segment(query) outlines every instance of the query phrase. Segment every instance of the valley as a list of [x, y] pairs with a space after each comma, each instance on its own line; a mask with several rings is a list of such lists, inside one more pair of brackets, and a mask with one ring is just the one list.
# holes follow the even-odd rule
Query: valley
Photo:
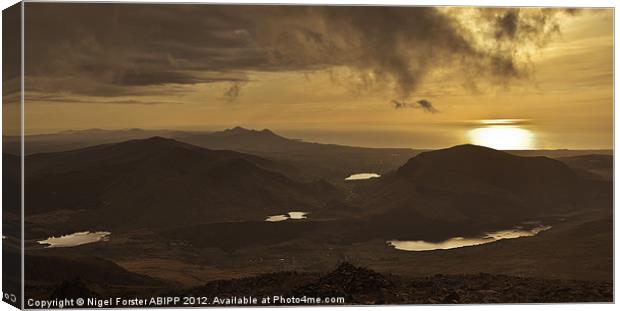
[[[612, 183], [609, 179], [610, 156], [596, 155], [593, 162], [584, 160], [588, 155], [554, 159], [542, 156], [520, 156], [479, 146], [467, 145], [420, 153], [381, 169], [377, 166], [353, 169], [334, 180], [331, 173], [312, 178], [293, 162], [257, 154], [200, 147], [180, 140], [160, 137], [150, 137], [71, 150], [27, 155], [25, 185], [32, 190], [26, 194], [26, 260], [27, 296], [48, 297], [64, 282], [79, 282], [101, 297], [113, 294], [137, 295], [183, 288], [189, 289], [224, 280], [265, 277], [270, 274], [301, 273], [290, 282], [304, 283], [328, 272], [345, 262], [400, 279], [427, 278], [436, 275], [499, 275], [536, 280], [577, 280], [581, 282], [611, 282], [613, 265]], [[370, 177], [344, 179], [356, 172], [380, 172]], [[325, 162], [326, 172], [334, 172], [341, 164]], [[324, 157], [340, 157], [337, 153], [325, 152]], [[360, 158], [345, 158], [349, 162], [364, 161]]]

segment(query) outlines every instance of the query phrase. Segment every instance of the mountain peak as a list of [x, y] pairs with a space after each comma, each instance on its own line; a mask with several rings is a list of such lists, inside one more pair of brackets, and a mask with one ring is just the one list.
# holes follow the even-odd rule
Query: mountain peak
[[447, 148], [424, 152], [413, 158], [411, 160], [418, 158], [419, 159], [434, 159], [438, 160], [451, 158], [451, 160], [479, 159], [498, 158], [513, 158], [517, 157], [506, 152], [483, 146], [471, 144], [463, 144]]
[[141, 148], [146, 148], [151, 147], [151, 148], [174, 147], [178, 147], [189, 148], [187, 147], [196, 148], [200, 148], [176, 140], [159, 136], [153, 136], [153, 137], [142, 139], [136, 139], [123, 142], [116, 144], [118, 146], [137, 146]]
[[454, 165], [459, 166], [464, 165], [470, 168], [474, 163], [483, 167], [498, 160], [502, 161], [506, 159], [519, 158], [505, 152], [482, 146], [470, 144], [464, 144], [442, 149], [423, 152], [412, 158], [403, 166], [398, 171], [405, 171], [416, 170], [421, 166], [431, 166], [446, 167]]
[[235, 133], [239, 133], [250, 132], [251, 130], [245, 128], [240, 126], [235, 126], [234, 128], [230, 129], [225, 129], [224, 132]]
[[108, 132], [107, 130], [99, 128], [89, 128], [91, 129], [73, 130], [64, 130], [57, 133], [60, 134], [80, 134], [99, 133], [103, 133]]
[[428, 182], [433, 179], [436, 183], [447, 184], [453, 184], [461, 186], [457, 181], [464, 179], [470, 180], [474, 179], [483, 181], [488, 184], [501, 187], [519, 189], [525, 189], [527, 185], [546, 183], [556, 185], [560, 183], [569, 184], [574, 181], [574, 175], [571, 170], [559, 161], [544, 157], [520, 157], [505, 152], [482, 146], [467, 144], [448, 148], [420, 153], [398, 169], [398, 176]]
[[271, 130], [266, 128], [261, 130], [248, 129], [240, 126], [236, 126], [236, 127], [219, 132], [215, 132], [214, 134], [225, 135], [223, 136], [240, 135], [251, 135], [251, 137], [261, 136], [266, 137], [281, 137], [272, 131]]
[[460, 145], [456, 145], [452, 147], [444, 149], [439, 149], [442, 150], [447, 150], [464, 151], [468, 152], [477, 151], [482, 152], [486, 151], [497, 152], [504, 152], [499, 150], [484, 146], [472, 144], [462, 144]]
[[[160, 136], [154, 136], [149, 138], [143, 139], [142, 139], [143, 141], [160, 142], [177, 142], [177, 141], [173, 139], [167, 138]], [[139, 141], [141, 140], [137, 140], [135, 141]]]

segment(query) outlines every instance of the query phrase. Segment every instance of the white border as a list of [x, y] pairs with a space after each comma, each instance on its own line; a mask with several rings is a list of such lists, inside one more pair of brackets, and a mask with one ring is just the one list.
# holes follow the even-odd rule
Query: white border
[[[235, 3], [258, 4], [312, 4], [319, 5], [323, 4], [340, 5], [408, 5], [431, 6], [443, 5], [470, 6], [531, 6], [562, 7], [615, 7], [617, 2], [612, 0], [590, 0], [586, 1], [564, 0], [542, 0], [538, 1], [526, 0], [506, 0], [502, 1], [492, 0], [476, 0], [472, 1], [456, 0], [420, 0], [406, 1], [388, 0], [384, 1], [374, 0], [356, 0], [352, 1], [334, 0], [292, 0], [274, 1], [264, 0], [260, 1], [254, 0], [231, 1], [229, 0], [191, 1], [165, 0], [100, 1], [72, 0], [74, 1], [57, 1], [61, 2], [121, 2], [144, 3], [216, 3], [220, 4]], [[617, 306], [610, 304], [559, 304], [543, 305], [469, 305], [447, 306], [404, 306], [383, 306], [375, 308], [389, 308], [393, 310], [403, 310], [413, 308], [418, 310], [475, 309], [501, 309], [506, 311], [519, 310], [589, 310], [593, 309], [608, 310], [616, 310]], [[614, 146], [618, 143], [617, 129], [615, 125], [615, 92], [619, 86], [614, 74]], [[0, 0], [0, 6], [4, 9], [16, 3], [14, 0]], [[362, 306], [351, 307], [345, 306], [338, 309], [355, 310], [362, 310], [370, 307]], [[0, 303], [0, 311], [15, 309], [5, 303]], [[234, 307], [214, 308], [214, 309], [237, 310], [247, 310], [248, 307], [238, 308]], [[328, 310], [333, 307], [295, 307], [307, 309]], [[619, 52], [615, 48], [615, 35], [614, 37], [614, 73], [616, 72], [616, 64], [615, 60]], [[618, 246], [618, 236], [614, 233], [614, 252]], [[619, 187], [614, 181], [614, 196], [619, 193]], [[614, 174], [616, 177], [620, 169], [616, 166], [614, 156]], [[614, 285], [615, 298], [618, 297], [618, 286]], [[22, 104], [22, 133], [24, 128], [24, 117]], [[614, 232], [617, 218], [618, 214], [614, 212]], [[614, 23], [614, 34], [618, 31], [618, 25]], [[614, 268], [614, 280], [619, 272]], [[22, 91], [23, 87], [23, 61], [22, 63]], [[618, 14], [614, 9], [614, 22]], [[270, 309], [259, 307], [252, 307], [252, 309]], [[49, 1], [29, 1], [25, 2], [51, 2]], [[170, 309], [157, 308], [157, 310], [174, 310]], [[614, 263], [618, 259], [614, 253]], [[22, 154], [23, 152], [23, 139], [22, 141]], [[22, 46], [24, 41], [22, 37]]]

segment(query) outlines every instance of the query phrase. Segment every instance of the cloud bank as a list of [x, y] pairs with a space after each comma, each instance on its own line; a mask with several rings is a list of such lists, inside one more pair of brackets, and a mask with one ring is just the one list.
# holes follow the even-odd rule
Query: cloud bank
[[[269, 6], [92, 4], [26, 3], [26, 67], [27, 91], [33, 94], [55, 94], [110, 97], [166, 94], [194, 84], [225, 82], [229, 85], [222, 97], [231, 102], [241, 94], [241, 86], [248, 81], [248, 72], [298, 72], [347, 68], [366, 84], [384, 86], [394, 98], [409, 100], [433, 72], [446, 71], [464, 84], [486, 83], [504, 85], [527, 76], [529, 54], [546, 45], [559, 31], [559, 19], [574, 12], [557, 9], [492, 9], [412, 7]], [[418, 101], [416, 105], [429, 112], [437, 112], [432, 104]]]

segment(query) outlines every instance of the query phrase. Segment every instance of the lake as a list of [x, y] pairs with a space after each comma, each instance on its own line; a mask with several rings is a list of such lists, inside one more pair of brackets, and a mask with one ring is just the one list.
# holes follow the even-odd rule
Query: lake
[[286, 214], [284, 214], [269, 216], [265, 219], [265, 221], [270, 222], [275, 222], [284, 221], [290, 219], [296, 220], [305, 219], [307, 218], [308, 212], [304, 212], [294, 211], [293, 212], [289, 212]]
[[356, 173], [358, 174], [353, 174], [346, 178], [345, 177], [345, 181], [365, 180], [373, 178], [377, 178], [382, 176], [381, 175], [374, 173]]
[[525, 237], [534, 236], [543, 231], [551, 229], [551, 226], [539, 225], [530, 229], [524, 229], [520, 227], [516, 227], [512, 229], [498, 231], [486, 233], [481, 237], [466, 238], [464, 237], [456, 237], [440, 242], [430, 242], [419, 240], [406, 241], [396, 240], [387, 241], [387, 244], [397, 249], [407, 251], [422, 251], [439, 250], [452, 249], [462, 247], [480, 245], [498, 241], [504, 239], [511, 239]]
[[103, 231], [92, 232], [88, 231], [84, 231], [58, 237], [52, 236], [45, 240], [38, 241], [39, 244], [43, 245], [47, 245], [46, 248], [72, 247], [87, 244], [103, 241], [108, 241], [111, 234], [111, 232]]

